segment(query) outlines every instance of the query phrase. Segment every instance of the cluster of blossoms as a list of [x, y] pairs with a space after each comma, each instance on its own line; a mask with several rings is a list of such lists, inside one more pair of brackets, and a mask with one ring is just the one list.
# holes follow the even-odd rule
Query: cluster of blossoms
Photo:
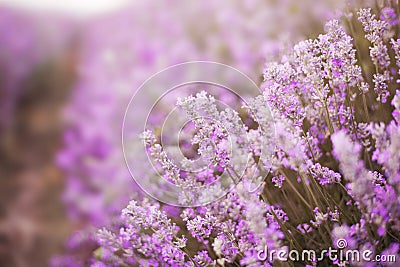
[[95, 253], [95, 258], [92, 263], [93, 266], [123, 266], [127, 265], [140, 266], [223, 266], [235, 263], [240, 260], [240, 264], [252, 266], [259, 250], [267, 246], [271, 248], [279, 248], [284, 235], [280, 229], [278, 221], [287, 222], [286, 214], [279, 208], [267, 204], [260, 198], [261, 190], [248, 196], [247, 181], [243, 181], [231, 192], [220, 201], [211, 203], [205, 207], [180, 209], [180, 217], [174, 217], [173, 221], [157, 202], [145, 199], [139, 203], [133, 200], [122, 213], [125, 225], [117, 234], [104, 229], [98, 231], [98, 241], [101, 246]]
[[[194, 134], [186, 141], [199, 146], [195, 151], [212, 166], [207, 175], [212, 176], [211, 180], [204, 179], [204, 173], [182, 173], [170, 159], [160, 144], [156, 133], [148, 130], [142, 135], [150, 156], [161, 169], [165, 179], [180, 186], [185, 194], [191, 194], [196, 199], [223, 189], [223, 184], [216, 182], [227, 172], [235, 183], [227, 195], [211, 203], [201, 202], [199, 207], [176, 208], [143, 197], [141, 201], [132, 201], [122, 213], [119, 231], [112, 228], [99, 230], [97, 237], [99, 245], [91, 262], [93, 266], [273, 266], [281, 263], [269, 259], [261, 261], [257, 253], [266, 246], [270, 249], [290, 247], [299, 251], [306, 249], [322, 250], [338, 246], [336, 241], [345, 239], [348, 247], [340, 247], [345, 251], [350, 249], [371, 250], [374, 255], [400, 255], [400, 93], [397, 83], [399, 72], [399, 20], [395, 4], [388, 3], [377, 10], [362, 9], [357, 13], [345, 15], [344, 21], [332, 20], [326, 24], [325, 32], [314, 39], [299, 42], [278, 61], [266, 63], [260, 95], [243, 104], [243, 108], [220, 110], [216, 104], [214, 97], [203, 92], [177, 100], [177, 107], [184, 110], [189, 120], [193, 122]], [[358, 261], [350, 262], [332, 261], [327, 257], [321, 262], [311, 258], [305, 261], [308, 266], [345, 266], [374, 266], [379, 263]], [[180, 198], [181, 206], [190, 206], [190, 199]], [[354, 39], [358, 31], [365, 32], [365, 39]], [[201, 184], [203, 192], [192, 191]], [[203, 119], [211, 116], [217, 123]], [[383, 264], [397, 266], [392, 261]]]

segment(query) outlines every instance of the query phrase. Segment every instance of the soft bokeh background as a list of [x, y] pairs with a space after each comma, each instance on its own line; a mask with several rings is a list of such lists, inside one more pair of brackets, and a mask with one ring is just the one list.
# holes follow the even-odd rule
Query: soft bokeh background
[[93, 245], [85, 240], [92, 228], [108, 224], [112, 214], [116, 214], [138, 191], [125, 166], [120, 145], [121, 124], [127, 103], [137, 87], [151, 75], [170, 65], [191, 60], [210, 60], [232, 65], [259, 83], [264, 61], [278, 56], [282, 50], [299, 40], [320, 33], [325, 20], [336, 15], [335, 9], [344, 5], [342, 1], [273, 1], [238, 0], [232, 1], [75, 1], [8, 1], [0, 1], [0, 266], [48, 266], [50, 259], [55, 266], [81, 266], [93, 249]]

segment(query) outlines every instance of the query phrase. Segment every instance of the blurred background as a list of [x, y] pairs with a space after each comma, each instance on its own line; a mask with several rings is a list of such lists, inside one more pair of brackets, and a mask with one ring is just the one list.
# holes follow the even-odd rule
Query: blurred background
[[185, 61], [206, 60], [221, 62], [237, 68], [259, 84], [264, 61], [276, 58], [298, 40], [316, 36], [323, 31], [323, 22], [340, 14], [335, 9], [344, 7], [345, 3], [337, 0], [305, 1], [286, 0], [180, 1], [164, 0], [158, 1], [100, 0], [92, 1], [0, 0], [0, 266], [86, 266], [91, 253], [96, 247], [91, 238], [94, 229], [111, 223], [129, 199], [141, 194], [127, 170], [124, 162], [120, 142], [121, 126], [124, 112], [130, 98], [138, 87], [150, 76], [166, 67]]

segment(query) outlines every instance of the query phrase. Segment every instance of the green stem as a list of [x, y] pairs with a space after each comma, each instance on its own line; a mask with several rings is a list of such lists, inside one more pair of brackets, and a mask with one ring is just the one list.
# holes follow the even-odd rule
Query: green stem
[[304, 198], [293, 184], [291, 181], [281, 169], [280, 173], [285, 177], [287, 182], [292, 189], [304, 204], [308, 207], [311, 212], [312, 212], [313, 208], [312, 207]]
[[[294, 246], [298, 251], [301, 251], [301, 247], [300, 245], [294, 237], [288, 230], [287, 228], [280, 220], [277, 216], [273, 209], [271, 209], [271, 211], [275, 219], [278, 223], [280, 227], [280, 228], [288, 239]], [[270, 203], [267, 196], [263, 194], [261, 194], [261, 198], [267, 203]]]

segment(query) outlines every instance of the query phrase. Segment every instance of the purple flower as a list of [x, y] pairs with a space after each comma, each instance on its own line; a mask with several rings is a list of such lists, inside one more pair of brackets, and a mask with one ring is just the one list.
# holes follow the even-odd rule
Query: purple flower
[[399, 23], [398, 16], [394, 10], [395, 9], [393, 9], [389, 7], [384, 7], [381, 11], [380, 19], [387, 22], [392, 26], [393, 26]]

